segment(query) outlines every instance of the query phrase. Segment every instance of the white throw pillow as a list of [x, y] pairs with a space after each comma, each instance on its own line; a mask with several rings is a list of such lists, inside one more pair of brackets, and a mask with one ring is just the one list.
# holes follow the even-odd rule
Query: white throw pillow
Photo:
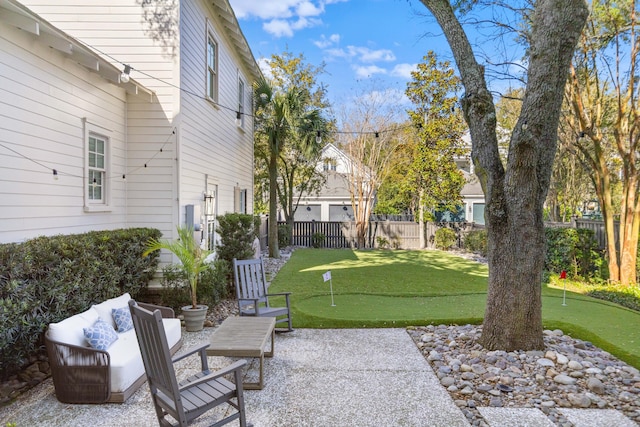
[[92, 307], [86, 311], [67, 318], [57, 323], [53, 323], [49, 324], [49, 328], [48, 337], [52, 340], [64, 343], [86, 347], [87, 345], [83, 332], [83, 328], [92, 326], [99, 317], [98, 312]]
[[91, 306], [98, 312], [100, 318], [111, 325], [115, 331], [116, 325], [112, 315], [112, 309], [116, 309], [127, 306], [128, 308], [128, 302], [131, 298], [130, 293], [126, 293], [116, 298], [109, 299], [99, 304]]

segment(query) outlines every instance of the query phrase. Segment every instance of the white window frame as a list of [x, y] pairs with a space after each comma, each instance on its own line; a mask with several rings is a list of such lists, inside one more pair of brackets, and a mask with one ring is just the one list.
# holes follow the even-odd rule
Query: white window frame
[[[107, 129], [85, 120], [84, 121], [84, 175], [83, 183], [84, 201], [84, 210], [87, 212], [93, 212], [110, 211], [111, 190], [110, 173], [112, 169], [111, 158], [111, 132]], [[104, 142], [103, 157], [103, 162], [102, 167], [90, 163], [90, 158], [95, 151], [90, 150], [90, 142], [93, 138]], [[95, 171], [100, 175], [96, 179], [96, 185], [101, 188], [101, 199], [96, 199], [90, 197], [95, 190], [93, 180]]]
[[238, 128], [244, 128], [245, 120], [245, 113], [244, 115], [245, 109], [245, 83], [241, 77], [238, 77], [238, 111], [240, 114], [240, 119], [238, 123]]
[[248, 205], [247, 200], [248, 193], [247, 189], [242, 189], [239, 187], [234, 187], [234, 212], [236, 213], [247, 214], [248, 209]]
[[218, 238], [216, 231], [217, 224], [218, 208], [217, 185], [207, 179], [207, 188], [204, 195], [213, 197], [213, 211], [211, 215], [208, 216], [203, 205], [204, 219], [204, 230], [206, 242], [206, 246], [208, 250], [214, 251]]
[[[206, 98], [216, 103], [218, 102], [219, 86], [219, 44], [209, 24], [208, 23], [206, 32], [205, 55], [205, 68], [206, 72], [205, 89]], [[213, 48], [213, 64], [211, 60], [211, 48]]]

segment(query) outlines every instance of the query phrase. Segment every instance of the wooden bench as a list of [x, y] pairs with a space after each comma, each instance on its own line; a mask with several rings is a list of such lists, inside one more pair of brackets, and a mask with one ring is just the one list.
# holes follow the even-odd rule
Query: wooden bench
[[[290, 292], [267, 294], [267, 284], [265, 276], [264, 266], [262, 258], [257, 259], [239, 260], [234, 258], [233, 263], [234, 277], [239, 308], [240, 316], [269, 317], [276, 317], [276, 324], [287, 322], [287, 331], [293, 331], [290, 310]], [[270, 303], [270, 297], [285, 297], [285, 307], [273, 307]]]
[[[274, 353], [275, 317], [229, 317], [215, 330], [210, 338], [210, 343], [206, 351], [207, 356], [247, 357], [259, 358], [259, 381], [243, 383], [243, 388], [256, 390], [264, 388], [264, 356], [273, 357]], [[265, 352], [266, 344], [270, 336], [271, 343], [270, 351]]]

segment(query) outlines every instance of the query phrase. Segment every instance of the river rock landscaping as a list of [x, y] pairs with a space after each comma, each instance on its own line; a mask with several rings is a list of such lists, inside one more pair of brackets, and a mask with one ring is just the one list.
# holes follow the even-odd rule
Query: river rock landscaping
[[544, 330], [545, 349], [541, 351], [487, 351], [477, 342], [481, 334], [481, 326], [473, 325], [460, 326], [431, 325], [423, 327], [409, 328], [410, 335], [456, 403], [474, 426], [487, 426], [476, 407], [498, 407], [539, 408], [558, 426], [567, 427], [574, 426], [556, 409], [570, 408], [618, 409], [629, 418], [640, 424], [640, 372], [588, 342], [572, 338], [559, 330]]

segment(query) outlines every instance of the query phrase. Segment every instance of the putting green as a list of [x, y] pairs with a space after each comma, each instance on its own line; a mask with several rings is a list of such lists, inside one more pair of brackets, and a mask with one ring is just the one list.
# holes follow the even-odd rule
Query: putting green
[[[337, 294], [333, 299], [335, 306], [331, 305], [331, 294], [315, 295], [294, 302], [295, 327], [345, 328], [364, 327], [398, 327], [429, 324], [444, 324], [481, 323], [486, 303], [486, 293], [471, 294], [436, 296], [410, 296], [355, 294]], [[543, 322], [545, 328], [562, 329], [565, 333], [590, 341], [635, 366], [640, 366], [640, 356], [622, 349], [638, 348], [640, 341], [640, 328], [619, 327], [619, 325], [640, 325], [640, 313], [607, 302], [570, 294], [566, 300], [566, 306], [562, 305], [562, 296], [543, 296]]]

